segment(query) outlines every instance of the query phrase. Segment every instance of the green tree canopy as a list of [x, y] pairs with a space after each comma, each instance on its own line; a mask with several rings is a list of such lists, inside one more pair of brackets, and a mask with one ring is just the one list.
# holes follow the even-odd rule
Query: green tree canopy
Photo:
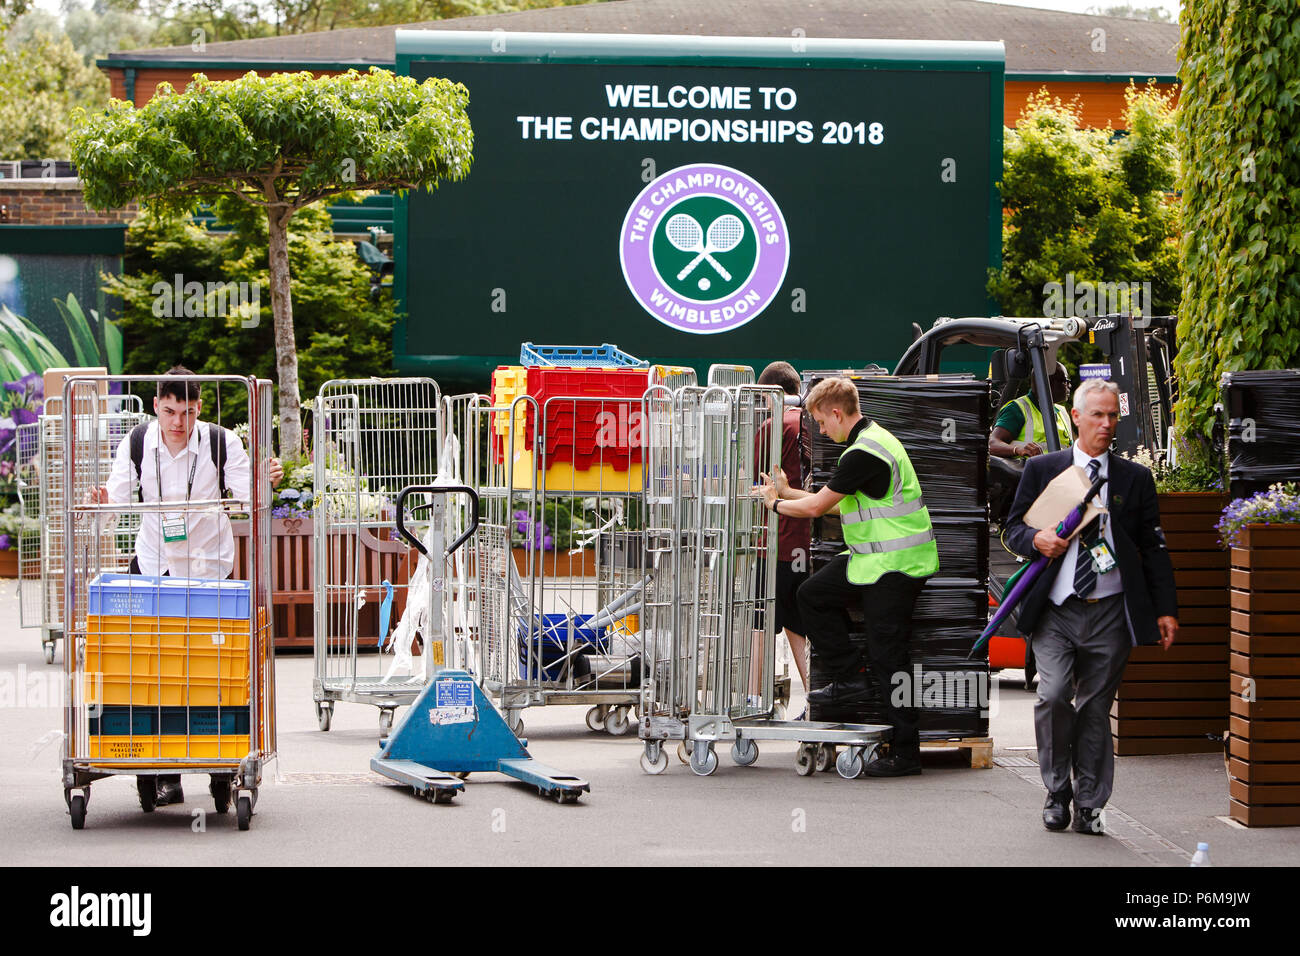
[[1178, 139], [1183, 157], [1182, 187], [1185, 225], [1181, 249], [1184, 284], [1178, 331], [1181, 348], [1175, 363], [1181, 387], [1175, 415], [1181, 431], [1202, 435], [1210, 433], [1221, 375], [1227, 371], [1296, 367], [1300, 362], [1300, 6], [1293, 0], [1260, 0], [1246, 5], [1233, 0], [1188, 0], [1183, 7]]
[[67, 158], [72, 113], [76, 107], [98, 108], [108, 101], [109, 84], [105, 74], [85, 62], [66, 35], [41, 29], [15, 30], [0, 33], [0, 159], [26, 159]]
[[1029, 100], [1018, 127], [1005, 130], [1003, 178], [1000, 186], [1004, 209], [1003, 266], [990, 276], [989, 291], [1007, 315], [1044, 315], [1047, 283], [1064, 283], [1071, 273], [1076, 283], [1151, 283], [1152, 303], [1143, 304], [1147, 314], [1169, 314], [1177, 307], [1179, 288], [1177, 264], [1178, 204], [1172, 195], [1177, 163], [1173, 143], [1173, 111], [1169, 97], [1151, 88], [1127, 90], [1124, 136], [1082, 127], [1078, 106], [1051, 99], [1045, 90]]
[[84, 182], [86, 203], [98, 209], [117, 208], [137, 199], [161, 214], [190, 212], [197, 204], [232, 198], [266, 214], [270, 293], [274, 320], [283, 452], [295, 457], [300, 449], [299, 381], [290, 284], [288, 224], [296, 212], [326, 197], [360, 189], [434, 187], [442, 180], [459, 180], [468, 174], [472, 160], [473, 135], [467, 114], [468, 93], [463, 85], [434, 77], [422, 82], [373, 67], [369, 72], [315, 78], [308, 73], [259, 76], [251, 72], [235, 81], [215, 82], [198, 73], [182, 95], [163, 84], [150, 102], [139, 109], [115, 100], [105, 112], [85, 117], [71, 137], [73, 158]]

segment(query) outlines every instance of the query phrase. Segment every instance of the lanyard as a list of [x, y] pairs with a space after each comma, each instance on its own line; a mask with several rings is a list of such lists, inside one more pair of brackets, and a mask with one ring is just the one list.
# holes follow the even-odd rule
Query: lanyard
[[[198, 452], [191, 452], [192, 462], [187, 481], [186, 501], [190, 500], [199, 457]], [[164, 501], [160, 464], [160, 453], [156, 445], [155, 450], [155, 463], [159, 492], [159, 501]], [[162, 442], [161, 431], [158, 437], [159, 442]]]

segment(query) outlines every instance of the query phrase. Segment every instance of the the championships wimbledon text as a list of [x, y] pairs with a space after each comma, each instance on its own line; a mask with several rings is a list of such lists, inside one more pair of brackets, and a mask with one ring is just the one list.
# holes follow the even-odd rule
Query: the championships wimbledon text
[[[774, 144], [794, 143], [807, 144], [878, 146], [884, 142], [885, 132], [883, 123], [853, 118], [810, 120], [790, 115], [798, 108], [798, 96], [791, 87], [772, 87], [635, 84], [604, 84], [605, 97], [611, 109], [680, 111], [683, 115], [587, 116], [579, 119], [566, 115], [517, 115], [522, 140], [561, 141], [579, 139], [593, 141], [688, 142]], [[689, 111], [732, 112], [760, 111], [775, 114], [772, 118], [731, 117], [705, 119]]]

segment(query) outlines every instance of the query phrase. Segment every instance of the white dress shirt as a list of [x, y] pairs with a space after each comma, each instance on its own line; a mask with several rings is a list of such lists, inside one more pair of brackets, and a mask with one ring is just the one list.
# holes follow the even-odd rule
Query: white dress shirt
[[[1061, 560], [1061, 566], [1049, 596], [1052, 603], [1059, 606], [1074, 593], [1074, 579], [1082, 534], [1076, 534]], [[1087, 597], [1094, 600], [1122, 592], [1122, 584], [1119, 569], [1116, 565], [1108, 572], [1097, 575], [1094, 589]], [[1084, 453], [1076, 442], [1072, 447], [1074, 465], [1081, 467], [1087, 475], [1089, 462], [1095, 460], [1100, 463], [1099, 476], [1108, 477], [1109, 451], [1094, 458]], [[1113, 533], [1108, 515], [1101, 515], [1100, 519], [1104, 538], [1115, 557]], [[1099, 505], [1106, 507], [1109, 499], [1109, 482], [1103, 484], [1095, 499]], [[1085, 560], [1092, 560], [1085, 554]]]
[[[183, 507], [165, 514], [169, 521], [184, 516], [186, 531], [185, 540], [164, 542], [162, 525], [164, 515], [157, 512], [145, 512], [134, 546], [142, 574], [160, 575], [166, 572], [175, 577], [224, 579], [233, 571], [235, 550], [229, 517], [215, 507], [185, 511]], [[200, 421], [192, 428], [186, 447], [174, 456], [160, 439], [157, 421], [147, 425], [139, 476], [145, 502], [183, 502], [187, 500], [211, 500], [219, 498], [218, 474], [212, 459], [210, 440], [221, 435], [217, 427]], [[237, 499], [249, 499], [250, 462], [240, 439], [227, 431], [225, 468], [226, 490]], [[135, 476], [128, 435], [119, 443], [107, 487], [109, 501], [117, 504], [135, 500]], [[191, 468], [194, 482], [189, 488]]]

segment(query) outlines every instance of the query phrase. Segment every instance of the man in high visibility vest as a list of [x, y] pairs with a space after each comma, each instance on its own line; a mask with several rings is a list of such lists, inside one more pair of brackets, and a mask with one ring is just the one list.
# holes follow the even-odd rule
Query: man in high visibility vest
[[[1000, 411], [988, 441], [989, 454], [1003, 458], [1025, 458], [1037, 456], [1047, 451], [1045, 422], [1032, 393], [1027, 393], [1004, 405]], [[1069, 395], [1069, 378], [1065, 367], [1059, 363], [1049, 378], [1060, 448], [1068, 447], [1074, 441], [1070, 415], [1063, 403]]]
[[[939, 569], [936, 541], [917, 477], [903, 445], [882, 426], [861, 416], [856, 387], [845, 377], [822, 380], [805, 398], [805, 407], [828, 438], [847, 445], [829, 482], [815, 493], [791, 488], [780, 469], [760, 486], [767, 506], [781, 516], [812, 518], [838, 507], [846, 549], [800, 586], [797, 598], [807, 637], [834, 677], [829, 685], [809, 694], [810, 704], [840, 706], [863, 700], [870, 692], [868, 663], [877, 677], [893, 733], [890, 756], [873, 760], [863, 772], [880, 778], [921, 773], [917, 704], [920, 688], [913, 686], [909, 646], [914, 605], [926, 579]], [[867, 639], [866, 655], [850, 641], [843, 608], [858, 602], [863, 606]]]

